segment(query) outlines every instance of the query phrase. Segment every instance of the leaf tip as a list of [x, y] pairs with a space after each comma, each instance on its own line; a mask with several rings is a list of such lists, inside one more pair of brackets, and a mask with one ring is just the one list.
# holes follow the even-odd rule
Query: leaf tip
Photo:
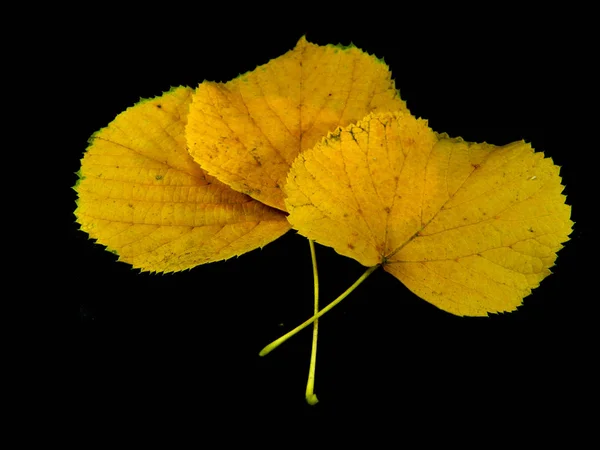
[[306, 37], [306, 34], [303, 34], [299, 39], [297, 42], [296, 47], [298, 47], [306, 45], [309, 43]]

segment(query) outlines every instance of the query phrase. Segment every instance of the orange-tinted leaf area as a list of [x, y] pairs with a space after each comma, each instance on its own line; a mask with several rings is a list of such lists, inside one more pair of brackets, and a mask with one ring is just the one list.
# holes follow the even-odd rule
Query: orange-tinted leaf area
[[262, 66], [227, 83], [202, 82], [194, 94], [187, 129], [188, 146], [193, 159], [212, 175], [235, 189], [278, 209], [285, 210], [282, 188], [291, 164], [298, 154], [312, 147], [337, 126], [344, 126], [362, 119], [367, 113], [379, 111], [406, 111], [406, 105], [399, 97], [388, 67], [380, 60], [354, 47], [319, 46], [308, 42], [303, 37], [294, 49]]

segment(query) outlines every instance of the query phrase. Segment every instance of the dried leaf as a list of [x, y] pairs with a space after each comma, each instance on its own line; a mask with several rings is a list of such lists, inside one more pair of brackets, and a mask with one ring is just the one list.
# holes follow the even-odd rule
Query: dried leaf
[[233, 190], [207, 174], [192, 160], [186, 149], [184, 132], [192, 89], [181, 87], [153, 99], [142, 101], [119, 115], [108, 126], [95, 134], [82, 160], [79, 181], [75, 188], [78, 193], [78, 207], [75, 214], [82, 229], [98, 242], [119, 255], [119, 259], [145, 271], [166, 272], [180, 271], [205, 263], [229, 258], [263, 246], [285, 233], [290, 228], [285, 215]]
[[400, 99], [388, 68], [382, 61], [353, 47], [320, 46], [307, 42], [303, 37], [294, 49], [262, 66], [227, 83], [202, 82], [194, 95], [187, 128], [188, 147], [195, 161], [211, 174], [238, 191], [245, 193], [268, 205], [284, 210], [282, 187], [291, 164], [299, 153], [312, 147], [337, 126], [344, 126], [360, 119], [370, 112], [406, 110], [405, 103]]
[[516, 309], [522, 301], [550, 272], [558, 251], [571, 233], [570, 206], [566, 205], [558, 166], [522, 141], [502, 146], [470, 143], [436, 134], [428, 127], [426, 121], [399, 112], [370, 115], [358, 123], [333, 132], [313, 149], [300, 154], [291, 168], [286, 186], [288, 218], [299, 233], [358, 261], [365, 266], [381, 265], [420, 297], [444, 310], [458, 315], [479, 316]]

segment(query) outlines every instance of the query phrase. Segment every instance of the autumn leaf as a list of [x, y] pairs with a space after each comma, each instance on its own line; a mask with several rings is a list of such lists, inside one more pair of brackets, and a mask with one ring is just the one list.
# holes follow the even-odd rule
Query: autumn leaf
[[170, 272], [188, 269], [200, 264], [226, 259], [263, 246], [279, 237], [290, 228], [284, 214], [232, 189], [210, 176], [195, 163], [187, 152], [184, 133], [192, 90], [181, 86], [153, 99], [143, 101], [121, 113], [105, 128], [95, 134], [81, 162], [80, 177], [75, 189], [78, 193], [78, 205], [75, 214], [82, 229], [98, 242], [119, 255], [119, 259], [143, 271]]
[[381, 265], [417, 295], [440, 308], [457, 315], [478, 316], [515, 310], [549, 273], [559, 251], [571, 232], [570, 206], [566, 205], [558, 166], [524, 141], [502, 146], [471, 143], [434, 133], [424, 121], [400, 112], [369, 115], [362, 121], [331, 133], [313, 149], [300, 154], [292, 166], [285, 189], [288, 218], [299, 233], [367, 266]]
[[262, 66], [227, 83], [202, 82], [194, 95], [186, 130], [190, 155], [209, 173], [239, 192], [243, 192], [264, 203], [281, 210], [285, 210], [282, 188], [291, 164], [299, 153], [311, 148], [331, 130], [360, 120], [370, 112], [406, 110], [405, 103], [400, 99], [388, 68], [382, 61], [354, 47], [320, 46], [308, 42], [302, 37], [294, 49]]

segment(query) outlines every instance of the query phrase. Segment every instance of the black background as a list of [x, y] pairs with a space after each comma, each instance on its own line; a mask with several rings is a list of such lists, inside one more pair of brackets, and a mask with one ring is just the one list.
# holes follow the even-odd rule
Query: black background
[[[582, 235], [578, 206], [585, 191], [577, 171], [582, 166], [571, 148], [556, 144], [552, 125], [561, 84], [555, 68], [563, 62], [555, 50], [561, 37], [546, 21], [523, 17], [519, 11], [478, 12], [478, 18], [447, 17], [444, 12], [408, 13], [382, 6], [378, 18], [313, 10], [302, 17], [281, 9], [271, 19], [250, 9], [186, 10], [165, 5], [164, 9], [124, 15], [119, 9], [100, 10], [73, 27], [60, 44], [70, 70], [64, 77], [71, 95], [66, 106], [77, 113], [64, 144], [65, 199], [64, 216], [68, 238], [66, 271], [68, 299], [79, 306], [76, 362], [82, 413], [99, 436], [114, 429], [138, 427], [141, 433], [172, 426], [193, 432], [211, 423], [237, 425], [248, 422], [259, 431], [282, 419], [292, 424], [299, 418], [312, 418], [324, 427], [334, 418], [389, 418], [400, 434], [416, 424], [455, 422], [455, 433], [468, 433], [471, 428], [494, 429], [562, 423], [577, 414], [575, 404], [587, 395], [590, 329], [582, 322], [589, 298], [583, 291], [579, 255]], [[292, 231], [272, 244], [234, 259], [171, 275], [140, 274], [94, 243], [74, 224], [75, 193], [71, 190], [88, 137], [141, 98], [153, 97], [177, 85], [195, 86], [203, 80], [226, 81], [290, 50], [304, 33], [311, 43], [349, 43], [385, 59], [412, 114], [428, 119], [433, 130], [500, 145], [524, 139], [559, 164], [576, 225], [552, 272], [515, 313], [483, 318], [458, 318], [420, 300], [388, 273], [378, 271], [320, 322], [316, 391], [321, 403], [311, 408], [303, 401], [312, 333], [304, 331], [264, 358], [257, 356], [260, 348], [312, 315], [312, 276], [308, 242]], [[336, 297], [360, 276], [365, 268], [325, 247], [317, 246], [322, 304]]]

